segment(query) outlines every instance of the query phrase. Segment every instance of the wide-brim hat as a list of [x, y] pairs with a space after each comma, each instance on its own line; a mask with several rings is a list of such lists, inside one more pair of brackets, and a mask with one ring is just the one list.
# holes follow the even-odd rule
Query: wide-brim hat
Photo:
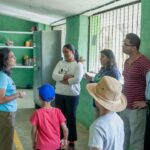
[[127, 101], [125, 96], [122, 93], [122, 87], [121, 83], [117, 80], [113, 78], [108, 76], [104, 76], [98, 83], [90, 83], [86, 86], [89, 93], [95, 100], [96, 102], [108, 110], [115, 112], [119, 112], [125, 109], [127, 105]]

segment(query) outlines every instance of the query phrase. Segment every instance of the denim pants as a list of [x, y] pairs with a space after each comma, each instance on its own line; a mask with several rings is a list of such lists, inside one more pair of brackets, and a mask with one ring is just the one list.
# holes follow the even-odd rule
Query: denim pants
[[70, 141], [75, 141], [77, 140], [77, 136], [76, 121], [76, 113], [77, 107], [79, 103], [79, 96], [68, 96], [56, 94], [55, 101], [55, 106], [60, 109], [66, 118], [67, 120], [67, 126], [69, 130], [69, 134], [68, 139]]

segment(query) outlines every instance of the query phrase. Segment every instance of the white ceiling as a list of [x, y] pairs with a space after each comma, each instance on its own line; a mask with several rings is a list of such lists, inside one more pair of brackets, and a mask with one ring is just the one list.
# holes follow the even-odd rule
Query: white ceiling
[[[14, 16], [20, 18], [37, 22], [46, 24], [50, 24], [57, 21], [73, 15], [79, 14], [88, 10], [102, 6], [102, 5], [117, 1], [119, 0], [0, 0], [0, 14], [6, 14], [4, 15]], [[132, 1], [130, 0], [121, 0], [124, 1]]]

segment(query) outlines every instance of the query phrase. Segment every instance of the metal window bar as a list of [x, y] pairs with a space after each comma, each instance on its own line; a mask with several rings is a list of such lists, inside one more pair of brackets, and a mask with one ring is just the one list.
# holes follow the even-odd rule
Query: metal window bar
[[132, 4], [105, 12], [91, 16], [90, 19], [90, 36], [89, 41], [90, 39], [89, 52], [89, 71], [98, 72], [101, 66], [100, 67], [99, 58], [99, 54], [100, 50], [107, 48], [113, 50], [114, 53], [116, 57], [117, 64], [121, 72], [122, 72], [124, 62], [127, 57], [127, 55], [123, 54], [122, 49], [122, 42], [125, 37], [126, 34], [132, 32], [138, 34], [136, 35], [140, 35], [140, 31], [141, 11], [141, 4], [139, 1], [138, 3]]

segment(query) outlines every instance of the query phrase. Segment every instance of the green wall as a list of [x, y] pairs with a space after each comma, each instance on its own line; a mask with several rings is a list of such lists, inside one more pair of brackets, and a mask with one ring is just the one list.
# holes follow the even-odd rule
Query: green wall
[[87, 57], [88, 41], [88, 17], [83, 15], [77, 16], [68, 17], [66, 21], [66, 43], [70, 43], [74, 45], [78, 51], [80, 56], [82, 56], [85, 60]]
[[32, 22], [19, 19], [12, 17], [1, 15], [0, 16], [0, 30], [4, 30], [8, 31], [6, 30], [10, 31], [8, 30], [13, 31], [13, 30], [16, 31], [29, 31], [27, 32], [31, 31], [31, 27], [34, 25], [36, 25], [36, 23]]
[[37, 24], [38, 30], [42, 31], [40, 30], [51, 30], [51, 26], [39, 23]]
[[87, 59], [87, 55], [88, 45], [88, 26], [89, 28], [88, 21], [89, 23], [88, 18], [89, 17], [82, 15], [80, 17], [80, 22], [79, 35], [78, 48], [80, 56], [85, 57], [83, 58]]
[[84, 127], [88, 128], [90, 125], [95, 119], [95, 114], [94, 110], [95, 111], [93, 107], [93, 100], [92, 98], [88, 93], [86, 89], [86, 84], [88, 83], [84, 78], [81, 83], [81, 88], [80, 101], [77, 112], [77, 118], [78, 122], [80, 122], [83, 126], [84, 124]]
[[[0, 31], [17, 31], [30, 32], [33, 25], [37, 25], [36, 23], [19, 19], [12, 17], [1, 15], [0, 16]], [[12, 69], [12, 77], [18, 88], [19, 87], [23, 87], [32, 86], [33, 82], [33, 69], [19, 69], [16, 68]], [[32, 40], [33, 39], [33, 35], [17, 34], [6, 34], [0, 33], [0, 41], [1, 45], [5, 43], [6, 40], [10, 40], [13, 41], [15, 46], [24, 46], [24, 42], [28, 40]], [[25, 49], [10, 49], [14, 52], [17, 59], [17, 63], [22, 63], [22, 57], [25, 55], [29, 55], [29, 57], [33, 57], [33, 50]]]
[[150, 1], [148, 0], [141, 0], [141, 5], [142, 3], [141, 8], [141, 13], [142, 11], [141, 16], [141, 42], [142, 40], [141, 44], [141, 48], [140, 48], [142, 53], [149, 57], [150, 59], [150, 16], [149, 18], [150, 10]]
[[72, 44], [78, 49], [79, 34], [79, 28], [80, 16], [71, 16], [73, 17], [68, 17], [66, 21], [66, 43], [71, 43]]

